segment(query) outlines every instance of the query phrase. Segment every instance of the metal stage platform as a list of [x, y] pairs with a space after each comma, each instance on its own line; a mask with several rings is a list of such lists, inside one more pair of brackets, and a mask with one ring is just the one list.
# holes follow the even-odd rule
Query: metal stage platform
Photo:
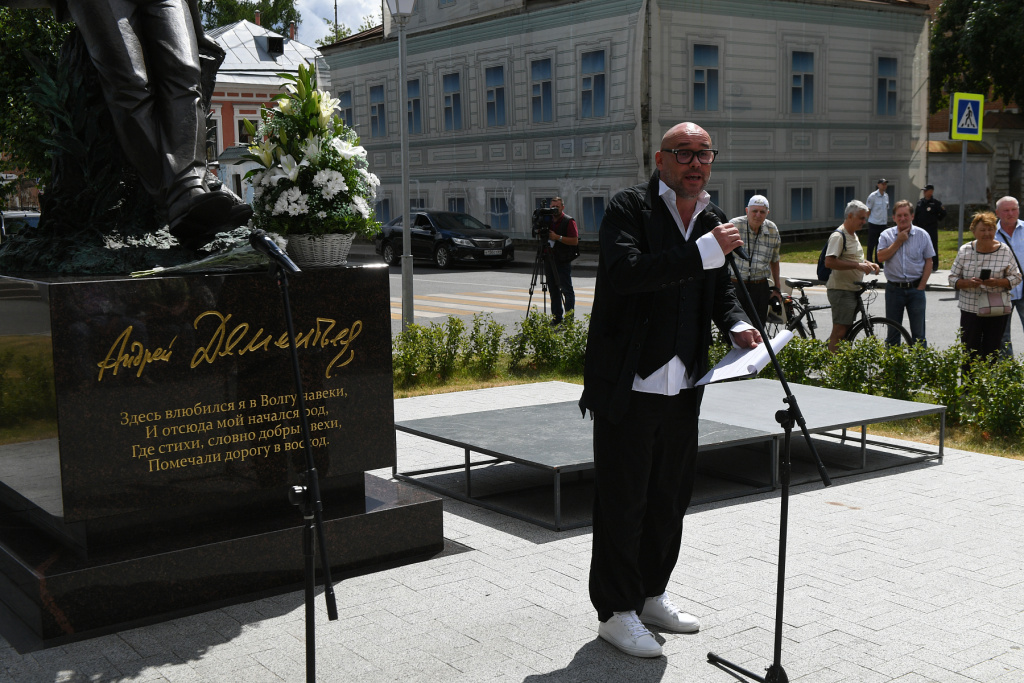
[[[399, 431], [462, 449], [462, 462], [406, 471], [393, 467], [394, 477], [451, 497], [555, 530], [565, 530], [590, 525], [589, 514], [563, 520], [563, 490], [567, 485], [588, 487], [593, 468], [592, 421], [581, 416], [577, 403], [572, 401], [396, 422]], [[811, 433], [837, 442], [841, 447], [824, 448], [822, 438], [815, 442], [831, 475], [849, 474], [931, 460], [943, 460], [945, 407], [803, 385], [790, 384]], [[778, 458], [784, 434], [774, 415], [785, 406], [780, 382], [756, 379], [708, 385], [703, 399], [699, 438], [699, 472], [710, 478], [740, 483], [745, 488], [696, 487], [693, 504], [772, 490], [777, 484]], [[867, 438], [867, 424], [938, 414], [940, 427], [938, 448], [901, 447]], [[511, 463], [521, 466], [514, 476], [504, 476], [500, 490], [474, 491], [473, 470]], [[536, 505], [537, 488], [551, 488], [551, 518], [545, 518], [516, 503], [516, 498], [532, 497]], [[803, 439], [795, 429], [793, 443], [795, 461], [799, 461]], [[550, 477], [549, 483], [538, 486], [528, 474], [537, 472]], [[860, 435], [847, 437], [847, 428], [861, 426]], [[880, 447], [871, 451], [877, 461], [869, 468], [869, 445]], [[577, 508], [586, 501], [586, 493], [576, 496]], [[764, 479], [757, 479], [757, 470], [763, 470]], [[896, 450], [910, 455], [893, 455]]]

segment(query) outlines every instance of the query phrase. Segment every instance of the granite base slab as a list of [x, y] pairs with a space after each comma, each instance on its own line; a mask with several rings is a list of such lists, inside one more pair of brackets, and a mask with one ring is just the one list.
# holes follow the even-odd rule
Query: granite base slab
[[[140, 620], [157, 621], [252, 596], [292, 590], [303, 584], [302, 519], [297, 509], [293, 519], [268, 530], [263, 519], [260, 530], [249, 534], [239, 525], [237, 537], [164, 552], [131, 557], [128, 548], [86, 559], [76, 554], [4, 509], [0, 511], [0, 607], [8, 614], [4, 635], [12, 644], [25, 641], [5, 631], [23, 629], [38, 639], [35, 647], [45, 647], [99, 635]], [[365, 474], [365, 509], [356, 514], [324, 502], [325, 532], [332, 569], [339, 572], [430, 557], [444, 549], [441, 499], [412, 487]]]

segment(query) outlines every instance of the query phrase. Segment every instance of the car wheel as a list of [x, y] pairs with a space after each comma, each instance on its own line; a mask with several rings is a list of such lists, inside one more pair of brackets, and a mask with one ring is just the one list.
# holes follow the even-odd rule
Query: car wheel
[[448, 269], [452, 266], [452, 261], [450, 249], [447, 245], [442, 244], [437, 247], [434, 253], [434, 261], [437, 267], [441, 269]]
[[394, 265], [396, 261], [395, 256], [394, 247], [390, 240], [384, 240], [381, 246], [381, 255], [384, 262], [389, 266]]

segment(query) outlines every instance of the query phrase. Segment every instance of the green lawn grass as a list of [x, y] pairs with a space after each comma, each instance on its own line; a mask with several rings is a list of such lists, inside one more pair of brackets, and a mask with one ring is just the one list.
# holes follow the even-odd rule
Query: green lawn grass
[[[817, 237], [812, 239], [788, 240], [783, 234], [783, 242], [781, 248], [781, 260], [785, 262], [802, 263], [817, 263], [820, 252], [827, 240], [826, 236]], [[951, 266], [958, 250], [958, 230], [939, 230], [939, 269], [948, 270]], [[866, 241], [866, 230], [861, 230], [858, 235], [863, 246]], [[973, 238], [969, 231], [965, 231], [964, 242], [968, 241]]]

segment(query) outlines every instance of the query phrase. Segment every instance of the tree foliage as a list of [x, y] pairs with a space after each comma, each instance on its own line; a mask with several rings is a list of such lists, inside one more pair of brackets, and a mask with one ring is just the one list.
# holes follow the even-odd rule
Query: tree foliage
[[[33, 83], [36, 73], [26, 57], [26, 52], [33, 55], [48, 68], [56, 70], [61, 45], [72, 28], [72, 24], [63, 24], [55, 20], [50, 10], [16, 10], [0, 7], [0, 84], [0, 125], [0, 171], [7, 173], [23, 172], [28, 178], [41, 178], [41, 185], [47, 184], [50, 174], [50, 161], [47, 155], [47, 146], [41, 141], [50, 134], [50, 122], [37, 105], [29, 100], [26, 90]], [[4, 188], [9, 191], [16, 189], [16, 184], [12, 183]]]
[[301, 15], [295, 4], [295, 0], [199, 0], [204, 29], [209, 30], [243, 20], [255, 22], [255, 11], [259, 10], [261, 14], [260, 26], [286, 36], [290, 22], [294, 21], [297, 27], [301, 22]]
[[[328, 33], [323, 37], [315, 41], [318, 46], [323, 46], [332, 44], [352, 35], [353, 30], [343, 23], [339, 21], [337, 24], [329, 18], [322, 18], [328, 27]], [[360, 24], [355, 32], [359, 33], [379, 26], [383, 23], [381, 13], [364, 15]]]
[[950, 95], [955, 92], [979, 93], [994, 96], [1008, 102], [1024, 103], [1024, 71], [1017, 60], [1024, 42], [1024, 3], [1019, 0], [944, 0], [936, 12], [932, 30], [930, 56], [930, 107], [933, 112], [948, 107]]

